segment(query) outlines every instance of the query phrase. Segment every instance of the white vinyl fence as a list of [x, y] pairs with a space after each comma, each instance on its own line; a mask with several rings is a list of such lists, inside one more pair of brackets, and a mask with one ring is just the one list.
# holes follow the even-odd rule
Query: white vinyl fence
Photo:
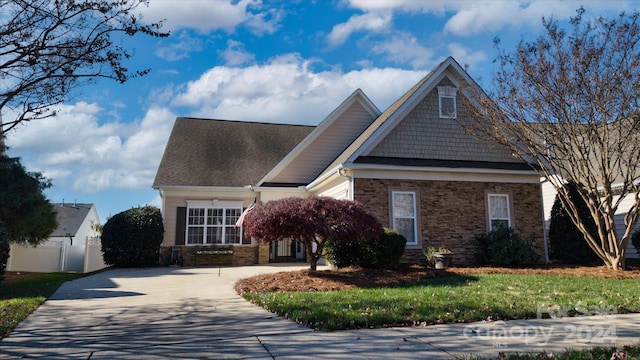
[[101, 249], [101, 243], [99, 238], [87, 238], [83, 244], [75, 245], [71, 245], [62, 240], [47, 241], [37, 247], [12, 244], [6, 270], [11, 271], [40, 272], [81, 272], [86, 273], [102, 269], [108, 266], [103, 261]]

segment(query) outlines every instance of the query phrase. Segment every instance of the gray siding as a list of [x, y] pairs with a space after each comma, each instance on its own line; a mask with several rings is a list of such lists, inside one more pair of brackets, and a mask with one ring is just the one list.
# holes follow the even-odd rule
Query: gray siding
[[326, 130], [295, 157], [287, 167], [277, 174], [274, 178], [268, 181], [284, 183], [309, 183], [316, 177], [342, 152], [369, 126], [374, 119], [370, 114], [360, 103], [356, 101], [335, 121]]
[[[457, 111], [459, 119], [451, 119], [439, 118], [438, 95], [437, 90], [433, 90], [367, 155], [372, 156], [404, 158], [450, 160], [500, 162], [519, 162], [511, 154], [509, 149], [475, 137], [467, 132], [459, 121], [466, 116], [464, 108], [461, 104], [462, 96], [459, 92], [457, 98]], [[447, 81], [443, 81], [438, 85], [454, 85]]]

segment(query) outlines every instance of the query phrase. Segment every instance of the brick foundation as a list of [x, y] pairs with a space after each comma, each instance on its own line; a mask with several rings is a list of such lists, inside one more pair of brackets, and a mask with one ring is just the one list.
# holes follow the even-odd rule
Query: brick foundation
[[[173, 264], [179, 264], [183, 266], [237, 266], [259, 264], [259, 246], [187, 246], [161, 247], [160, 264], [166, 266]], [[175, 259], [171, 260], [171, 248], [180, 250], [181, 259]], [[268, 243], [267, 245], [267, 263], [268, 261]]]
[[427, 263], [422, 250], [428, 247], [446, 247], [454, 252], [452, 263], [456, 265], [473, 265], [475, 235], [487, 232], [486, 196], [487, 192], [502, 193], [509, 193], [512, 206], [513, 221], [512, 226], [519, 231], [524, 238], [533, 237], [536, 249], [540, 255], [544, 256], [542, 218], [542, 199], [539, 184], [474, 182], [434, 181], [379, 179], [365, 179], [355, 178], [355, 200], [364, 204], [365, 208], [382, 222], [383, 226], [391, 227], [389, 209], [390, 195], [393, 190], [415, 191], [418, 197], [419, 219], [418, 229], [419, 237], [417, 246], [408, 246], [402, 259], [403, 263]]
[[258, 249], [258, 264], [268, 264], [270, 260], [269, 259], [269, 243], [260, 243]]

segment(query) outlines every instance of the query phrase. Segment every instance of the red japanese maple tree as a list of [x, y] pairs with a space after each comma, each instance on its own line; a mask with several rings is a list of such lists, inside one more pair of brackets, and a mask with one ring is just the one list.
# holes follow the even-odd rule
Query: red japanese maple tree
[[381, 224], [373, 215], [369, 214], [359, 202], [324, 197], [312, 196], [313, 197], [301, 198], [291, 197], [267, 202], [258, 207], [248, 215], [246, 223], [246, 234], [257, 241], [268, 242], [290, 238], [304, 241], [312, 272], [317, 269], [317, 262], [322, 255], [325, 241], [330, 238], [342, 241], [353, 241], [368, 237], [379, 237], [384, 229]]

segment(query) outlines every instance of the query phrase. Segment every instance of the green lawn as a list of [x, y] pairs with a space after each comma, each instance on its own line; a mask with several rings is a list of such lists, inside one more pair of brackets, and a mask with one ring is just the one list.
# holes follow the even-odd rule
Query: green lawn
[[614, 347], [598, 347], [588, 350], [578, 350], [568, 351], [560, 354], [556, 353], [522, 354], [524, 355], [512, 354], [506, 355], [503, 357], [499, 357], [499, 359], [510, 360], [636, 360], [640, 359], [640, 346], [635, 346], [631, 347], [626, 347], [623, 349], [618, 349]]
[[554, 306], [569, 315], [580, 313], [619, 313], [640, 312], [638, 279], [606, 279], [544, 275], [487, 274], [470, 276], [455, 276], [429, 279], [413, 284], [399, 287], [349, 290], [326, 292], [290, 292], [255, 294], [244, 294], [245, 298], [279, 315], [320, 330], [329, 330], [425, 323], [447, 323], [491, 319], [536, 318], [539, 310]]
[[12, 283], [0, 283], [0, 339], [9, 333], [23, 320], [50, 296], [54, 293], [57, 288], [63, 283], [83, 276], [83, 274], [61, 273], [50, 273]]

